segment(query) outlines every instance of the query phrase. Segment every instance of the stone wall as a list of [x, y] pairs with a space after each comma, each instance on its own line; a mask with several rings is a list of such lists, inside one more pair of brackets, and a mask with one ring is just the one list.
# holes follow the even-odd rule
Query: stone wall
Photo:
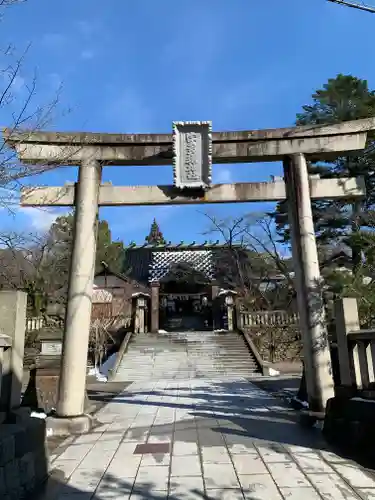
[[16, 500], [29, 499], [33, 493], [46, 481], [48, 474], [48, 454], [46, 450], [45, 429], [45, 423], [44, 419], [32, 418], [28, 412], [22, 412], [22, 415], [14, 414], [10, 416], [10, 422], [1, 424], [0, 429], [0, 498], [3, 500]]
[[252, 327], [246, 330], [251, 336], [263, 360], [272, 362], [289, 361], [299, 361], [302, 356], [302, 345], [300, 337], [300, 332], [298, 327], [280, 327], [275, 326], [273, 327]]

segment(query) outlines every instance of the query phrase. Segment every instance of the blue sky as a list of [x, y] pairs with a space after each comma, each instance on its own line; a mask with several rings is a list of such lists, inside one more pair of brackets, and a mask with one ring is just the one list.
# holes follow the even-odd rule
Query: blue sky
[[[54, 130], [120, 132], [171, 132], [172, 120], [212, 120], [214, 130], [273, 128], [293, 125], [296, 113], [310, 101], [312, 92], [340, 72], [368, 79], [370, 86], [375, 87], [375, 67], [372, 56], [375, 27], [375, 16], [320, 0], [192, 0], [188, 1], [152, 0], [63, 1], [31, 0], [23, 4], [9, 8], [1, 24], [0, 47], [11, 41], [20, 51], [32, 43], [15, 89], [21, 99], [27, 83], [36, 71], [38, 86], [37, 102], [47, 104], [62, 83], [60, 101], [49, 127]], [[210, 226], [202, 211], [222, 218], [267, 210], [271, 207], [262, 203], [214, 206], [114, 208], [101, 209], [100, 216], [109, 221], [114, 237], [126, 241], [142, 242], [155, 215], [166, 238], [175, 242], [207, 239], [201, 234]], [[172, 183], [172, 167], [106, 167], [103, 179], [117, 185]], [[215, 166], [213, 182], [250, 181], [266, 181], [273, 175], [281, 175], [281, 165], [272, 163]], [[57, 214], [56, 210], [26, 209], [11, 215], [1, 211], [0, 229], [43, 230]], [[60, 185], [76, 179], [76, 168], [62, 168], [29, 180], [31, 184]], [[7, 125], [11, 110], [9, 106], [2, 112], [1, 125]]]

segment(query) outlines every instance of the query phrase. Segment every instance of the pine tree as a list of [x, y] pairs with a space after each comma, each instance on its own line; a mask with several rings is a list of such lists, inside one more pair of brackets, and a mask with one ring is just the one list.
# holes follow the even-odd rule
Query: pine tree
[[[365, 151], [354, 155], [339, 157], [333, 163], [321, 162], [309, 163], [309, 173], [319, 173], [322, 178], [353, 176], [363, 176], [366, 184], [366, 198], [354, 206], [352, 201], [343, 199], [339, 200], [321, 200], [312, 202], [313, 216], [318, 246], [321, 253], [325, 254], [327, 250], [338, 243], [348, 244], [352, 251], [352, 262], [355, 271], [361, 258], [361, 251], [355, 233], [362, 228], [373, 225], [375, 200], [375, 133], [369, 133]], [[328, 80], [326, 84], [312, 95], [313, 103], [309, 105], [303, 106], [303, 112], [297, 115], [296, 125], [308, 125], [331, 124], [375, 116], [375, 91], [369, 90], [367, 81], [348, 75], [339, 74], [336, 78]], [[287, 216], [287, 209], [286, 202], [280, 202], [273, 214], [281, 241], [289, 243], [290, 237]]]
[[150, 231], [148, 236], [146, 236], [145, 240], [148, 244], [153, 245], [162, 245], [166, 244], [166, 240], [165, 240], [157, 222], [155, 218], [154, 218], [153, 222], [151, 225]]

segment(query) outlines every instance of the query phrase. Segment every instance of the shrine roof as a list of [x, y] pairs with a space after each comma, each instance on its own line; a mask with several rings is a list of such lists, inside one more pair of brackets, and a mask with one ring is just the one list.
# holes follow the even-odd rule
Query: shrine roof
[[[228, 245], [217, 242], [213, 243], [211, 242], [184, 244], [182, 241], [179, 245], [169, 243], [160, 245], [131, 245], [125, 248], [124, 273], [136, 280], [145, 283], [155, 280], [161, 279], [166, 276], [174, 265], [183, 264], [191, 266], [196, 271], [205, 274], [207, 278], [212, 279], [215, 272], [216, 262], [224, 250], [228, 249]], [[235, 245], [236, 248], [241, 248], [241, 245]]]
[[226, 243], [220, 243], [218, 239], [216, 242], [209, 241], [205, 241], [202, 243], [198, 243], [194, 241], [190, 243], [186, 243], [182, 241], [178, 244], [170, 242], [163, 244], [151, 244], [145, 243], [141, 245], [137, 245], [136, 243], [131, 243], [127, 246], [124, 247], [125, 251], [134, 250], [139, 250], [143, 249], [147, 250], [156, 251], [170, 250], [175, 251], [198, 250], [224, 249], [233, 248], [240, 248], [243, 246], [240, 244], [235, 244], [229, 245]]
[[149, 281], [160, 280], [167, 276], [175, 265], [187, 265], [195, 271], [204, 275], [210, 280], [214, 279], [215, 268], [212, 250], [204, 249], [202, 250], [192, 250], [160, 252], [153, 252], [152, 259], [149, 266]]

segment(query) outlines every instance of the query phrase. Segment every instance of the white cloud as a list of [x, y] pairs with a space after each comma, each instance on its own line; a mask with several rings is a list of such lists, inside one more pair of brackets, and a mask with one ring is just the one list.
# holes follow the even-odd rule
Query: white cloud
[[94, 50], [86, 49], [82, 51], [80, 55], [81, 59], [88, 60], [90, 60], [94, 58], [95, 54]]
[[30, 224], [33, 229], [37, 231], [47, 231], [51, 225], [56, 219], [61, 214], [52, 209], [44, 208], [24, 207], [20, 207], [19, 212], [26, 216], [30, 220]]

